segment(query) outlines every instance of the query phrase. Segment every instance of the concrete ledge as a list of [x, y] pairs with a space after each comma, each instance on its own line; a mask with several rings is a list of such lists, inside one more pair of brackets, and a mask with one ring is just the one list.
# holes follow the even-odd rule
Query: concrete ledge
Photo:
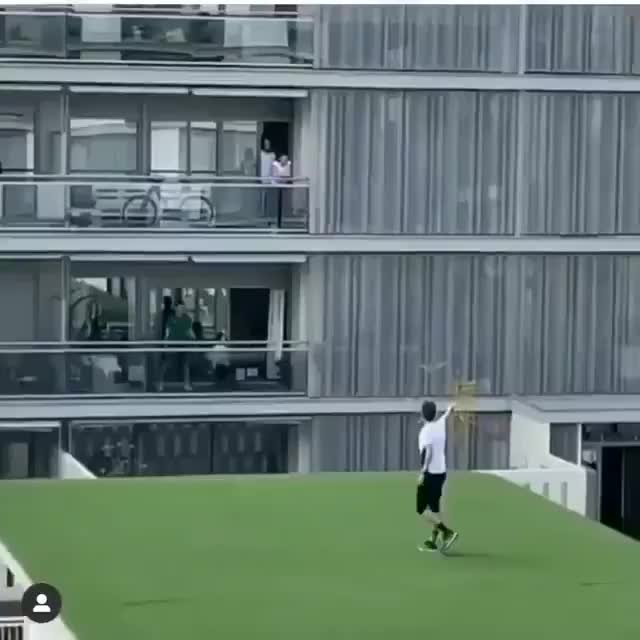
[[245, 67], [171, 62], [167, 63], [94, 61], [35, 60], [9, 58], [2, 60], [3, 82], [16, 84], [39, 83], [121, 85], [200, 87], [320, 88], [418, 90], [459, 90], [597, 92], [640, 92], [640, 78], [636, 76], [614, 75], [603, 76], [583, 74], [540, 74], [402, 71], [298, 68], [289, 66], [271, 67], [260, 65]]
[[563, 254], [640, 254], [640, 236], [563, 237], [559, 236], [471, 236], [455, 235], [447, 236], [323, 234], [247, 233], [194, 232], [122, 230], [116, 232], [100, 230], [38, 229], [0, 229], [0, 254], [5, 254], [12, 259], [18, 259], [21, 253], [37, 259], [39, 255], [69, 255], [81, 259], [82, 255], [102, 254], [105, 247], [118, 247], [109, 255], [125, 257], [129, 255], [140, 261], [143, 253], [151, 261], [158, 255], [176, 254], [184, 257], [233, 254], [239, 261], [242, 254], [279, 254], [285, 256], [294, 254], [314, 255], [353, 254], [358, 255], [451, 254]]
[[[220, 419], [225, 418], [258, 417], [273, 418], [277, 417], [304, 418], [319, 415], [402, 414], [416, 414], [423, 398], [270, 398], [266, 397], [232, 398], [218, 398], [184, 395], [159, 397], [156, 393], [147, 395], [112, 398], [78, 398], [0, 400], [0, 409], [6, 420], [37, 420], [55, 415], [57, 419], [75, 419], [92, 420], [125, 418], [129, 419], [144, 418], [204, 418]], [[510, 400], [506, 398], [474, 398], [474, 406], [478, 412], [506, 412], [510, 410]], [[446, 407], [447, 398], [434, 398], [439, 407]]]

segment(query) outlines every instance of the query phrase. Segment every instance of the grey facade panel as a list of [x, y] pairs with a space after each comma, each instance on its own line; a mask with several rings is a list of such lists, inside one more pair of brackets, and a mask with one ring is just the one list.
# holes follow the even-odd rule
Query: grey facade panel
[[526, 95], [525, 119], [529, 124], [522, 153], [524, 166], [522, 187], [524, 191], [523, 232], [538, 234], [636, 234], [640, 232], [640, 196], [636, 185], [638, 168], [640, 164], [640, 96], [598, 93], [585, 94], [565, 93], [535, 93]]
[[[419, 428], [416, 415], [374, 415], [314, 417], [312, 421], [311, 471], [372, 471], [417, 470], [419, 466], [417, 439]], [[506, 414], [478, 414], [474, 427], [466, 427], [454, 419], [448, 421], [448, 463], [450, 468], [462, 470], [507, 468], [508, 461], [510, 415]]]
[[313, 224], [315, 233], [482, 234], [509, 234], [513, 232], [516, 195], [517, 94], [509, 92], [363, 91], [313, 91], [314, 109], [317, 115], [314, 125], [319, 133], [315, 219]]
[[369, 69], [516, 72], [518, 67], [519, 6], [423, 6], [407, 5], [385, 6], [324, 5], [320, 11], [318, 63], [320, 67], [346, 69]]
[[640, 256], [510, 256], [408, 255], [400, 256], [315, 256], [310, 261], [317, 285], [312, 295], [319, 296], [320, 330], [311, 353], [319, 375], [311, 395], [349, 397], [451, 395], [457, 382], [474, 380], [477, 394], [496, 395], [520, 394], [639, 393], [640, 377], [637, 368], [640, 339], [640, 309], [635, 302], [640, 280]]
[[640, 69], [640, 51], [634, 35], [640, 17], [635, 7], [605, 5], [543, 6], [527, 7], [527, 70], [531, 72], [548, 72], [614, 74], [638, 73]]
[[416, 256], [326, 256], [311, 258], [311, 270], [318, 272], [316, 295], [323, 300], [323, 333], [316, 354], [320, 376], [320, 396], [420, 396], [426, 394], [447, 395], [452, 393], [456, 382], [472, 379], [477, 381], [480, 393], [500, 394], [510, 378], [504, 365], [507, 360], [505, 352], [511, 331], [506, 321], [512, 322], [512, 310], [508, 308], [518, 288], [518, 257], [490, 256]]

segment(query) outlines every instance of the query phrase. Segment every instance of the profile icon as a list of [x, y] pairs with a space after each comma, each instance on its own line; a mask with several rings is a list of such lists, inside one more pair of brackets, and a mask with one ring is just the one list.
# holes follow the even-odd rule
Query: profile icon
[[48, 599], [46, 593], [37, 593], [36, 600], [37, 604], [33, 608], [33, 613], [51, 613], [51, 608], [48, 604]]
[[62, 599], [60, 594], [56, 588], [51, 585], [44, 583], [37, 583], [28, 588], [23, 595], [21, 603], [22, 615], [35, 623], [42, 624], [50, 622], [56, 619], [60, 614], [62, 607]]

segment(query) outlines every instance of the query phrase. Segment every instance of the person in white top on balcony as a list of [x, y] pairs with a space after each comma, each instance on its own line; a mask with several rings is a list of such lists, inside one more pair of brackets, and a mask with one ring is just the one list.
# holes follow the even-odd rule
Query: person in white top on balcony
[[226, 335], [224, 331], [221, 331], [216, 334], [215, 339], [216, 343], [212, 350], [207, 354], [207, 358], [214, 369], [216, 380], [221, 383], [227, 380], [231, 365], [231, 360], [228, 347], [224, 343], [226, 340]]
[[274, 180], [274, 183], [278, 184], [287, 183], [291, 177], [291, 162], [286, 154], [282, 154], [277, 161], [274, 161], [272, 165], [272, 172], [271, 174]]
[[265, 137], [260, 155], [260, 177], [267, 179], [272, 176], [272, 166], [276, 159], [276, 156], [272, 149], [270, 140]]
[[421, 416], [421, 427], [418, 438], [421, 467], [416, 494], [416, 510], [420, 516], [424, 515], [433, 527], [431, 538], [425, 542], [423, 546], [418, 548], [422, 551], [438, 551], [439, 536], [442, 535], [442, 544], [440, 548], [443, 552], [449, 549], [458, 537], [458, 533], [450, 529], [445, 525], [441, 510], [441, 499], [447, 475], [446, 452], [447, 430], [447, 419], [453, 410], [453, 405], [449, 406], [445, 413], [436, 420], [436, 404], [428, 400], [422, 403]]
[[[272, 180], [272, 166], [276, 159], [276, 154], [272, 149], [270, 140], [265, 138], [260, 152], [259, 173], [262, 182], [269, 184]], [[268, 220], [276, 216], [277, 206], [277, 196], [274, 190], [264, 187], [260, 189], [260, 207], [263, 217]]]

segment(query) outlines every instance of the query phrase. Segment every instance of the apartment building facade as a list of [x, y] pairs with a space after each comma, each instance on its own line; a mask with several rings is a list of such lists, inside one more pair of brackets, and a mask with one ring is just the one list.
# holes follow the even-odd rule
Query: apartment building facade
[[[640, 200], [636, 176], [640, 161], [640, 16], [632, 7], [468, 6], [272, 6], [269, 15], [222, 5], [210, 8], [2, 12], [0, 132], [0, 289], [6, 306], [0, 320], [4, 476], [47, 475], [54, 465], [48, 452], [58, 443], [93, 469], [125, 474], [404, 469], [415, 465], [415, 409], [424, 395], [444, 401], [466, 389], [476, 427], [462, 426], [453, 435], [455, 465], [463, 469], [508, 467], [511, 398], [536, 406], [554, 426], [552, 442], [559, 454], [579, 463], [584, 449], [613, 439], [588, 425], [626, 423], [630, 442], [638, 437], [640, 374]], [[194, 343], [180, 346], [163, 341], [163, 303], [181, 303], [202, 332]], [[283, 168], [280, 176], [273, 174], [272, 162], [284, 155]]]

